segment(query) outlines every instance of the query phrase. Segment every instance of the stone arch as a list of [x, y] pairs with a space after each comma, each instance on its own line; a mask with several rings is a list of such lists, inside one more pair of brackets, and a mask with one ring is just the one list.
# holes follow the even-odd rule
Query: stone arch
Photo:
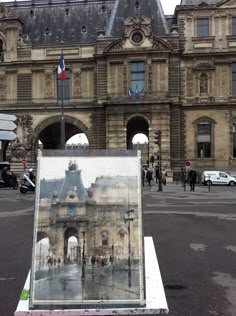
[[211, 124], [217, 124], [217, 122], [213, 119], [209, 117], [205, 116], [203, 117], [197, 118], [196, 120], [191, 123], [195, 125], [197, 124], [205, 121], [210, 123]]
[[[36, 142], [39, 137], [40, 134], [44, 129], [53, 124], [56, 123], [60, 122], [61, 118], [61, 115], [55, 115], [50, 117], [49, 117], [44, 120], [37, 125], [34, 130], [31, 137], [32, 147], [34, 151], [36, 147]], [[64, 115], [65, 121], [65, 123], [67, 123], [77, 127], [77, 128], [81, 130], [81, 132], [85, 133], [87, 137], [90, 144], [92, 143], [91, 134], [89, 128], [82, 122], [78, 119], [69, 115]]]
[[133, 114], [128, 117], [126, 123], [126, 133], [127, 145], [127, 149], [130, 149], [132, 146], [132, 140], [135, 135], [139, 133], [143, 133], [144, 134], [149, 138], [149, 131], [150, 121], [145, 115], [137, 114]]

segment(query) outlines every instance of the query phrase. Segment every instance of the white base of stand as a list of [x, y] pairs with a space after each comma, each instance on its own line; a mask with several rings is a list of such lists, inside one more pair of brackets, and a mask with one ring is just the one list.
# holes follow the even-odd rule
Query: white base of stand
[[[123, 308], [92, 309], [66, 310], [29, 310], [29, 300], [20, 300], [18, 304], [17, 309], [14, 314], [16, 316], [50, 316], [60, 315], [69, 316], [94, 315], [125, 315], [130, 314], [134, 315], [143, 314], [168, 314], [169, 310], [168, 309], [166, 298], [164, 290], [161, 276], [158, 262], [152, 237], [144, 237], [145, 261], [145, 276], [146, 298], [146, 306], [142, 308]], [[30, 273], [29, 273], [23, 290], [29, 290], [30, 282]]]

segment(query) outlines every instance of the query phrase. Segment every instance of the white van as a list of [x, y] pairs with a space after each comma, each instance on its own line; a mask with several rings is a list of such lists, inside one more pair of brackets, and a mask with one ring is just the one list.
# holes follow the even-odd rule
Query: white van
[[227, 185], [234, 186], [236, 183], [236, 178], [227, 174], [227, 173], [220, 171], [203, 171], [201, 175], [201, 180], [202, 184], [207, 185], [217, 184], [220, 185]]

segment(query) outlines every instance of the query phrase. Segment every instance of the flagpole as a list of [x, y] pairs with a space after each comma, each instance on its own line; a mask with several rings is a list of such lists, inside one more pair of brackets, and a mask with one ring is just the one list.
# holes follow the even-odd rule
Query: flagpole
[[[64, 150], [65, 148], [65, 127], [64, 110], [64, 81], [61, 77], [61, 89], [62, 87], [61, 96], [61, 113], [60, 130], [61, 145], [61, 149]], [[61, 51], [61, 55], [63, 55], [63, 48]], [[61, 44], [63, 44], [63, 41], [61, 41]]]

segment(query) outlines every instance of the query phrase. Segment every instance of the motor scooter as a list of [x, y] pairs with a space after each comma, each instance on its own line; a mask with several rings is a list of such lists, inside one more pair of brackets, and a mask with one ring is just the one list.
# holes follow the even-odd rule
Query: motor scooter
[[0, 178], [0, 188], [10, 188], [17, 189], [18, 187], [18, 183], [17, 178], [15, 174], [11, 173], [6, 174], [6, 172], [2, 172], [2, 178]]
[[35, 183], [31, 180], [30, 179], [27, 173], [25, 172], [22, 177], [21, 179], [20, 190], [21, 193], [24, 194], [29, 191], [30, 192], [34, 192], [35, 190]]

